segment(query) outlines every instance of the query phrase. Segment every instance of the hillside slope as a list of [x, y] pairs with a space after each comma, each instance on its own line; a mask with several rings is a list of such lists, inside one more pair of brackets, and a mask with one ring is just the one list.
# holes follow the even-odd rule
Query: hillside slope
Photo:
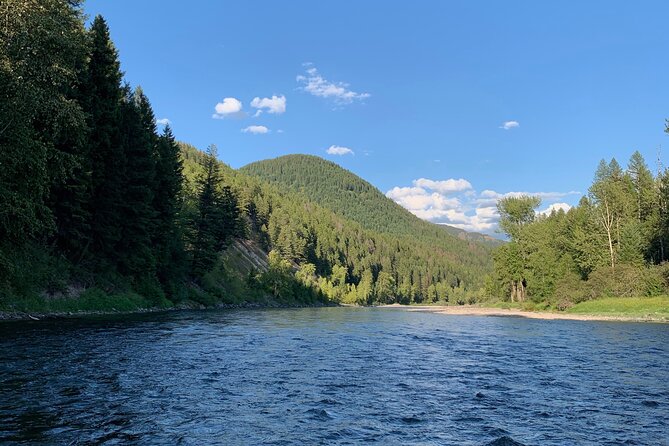
[[[474, 294], [482, 287], [484, 276], [492, 270], [491, 248], [484, 244], [458, 238], [438, 226], [421, 221], [388, 199], [372, 186], [335, 165], [319, 170], [318, 166], [326, 162], [316, 157], [294, 157], [305, 162], [302, 167], [305, 171], [303, 186], [288, 187], [277, 180], [255, 175], [250, 167], [235, 170], [223, 165], [224, 182], [236, 193], [246, 222], [247, 236], [266, 252], [274, 251], [299, 269], [305, 267], [301, 277], [312, 276], [315, 285], [332, 300], [364, 303], [401, 301], [406, 303], [462, 297], [465, 292]], [[188, 191], [195, 187], [193, 181], [198, 175], [200, 152], [191, 146], [181, 144]], [[310, 183], [321, 192], [310, 195]], [[344, 191], [344, 199], [336, 197], [340, 186]], [[291, 172], [295, 179], [301, 176], [299, 168]], [[355, 202], [355, 207], [346, 208], [346, 202]]]
[[420, 219], [387, 197], [373, 185], [335, 163], [313, 155], [294, 154], [271, 159], [254, 162], [242, 167], [239, 171], [279, 186], [305, 195], [308, 199], [360, 224], [365, 228], [380, 232], [401, 235], [413, 235], [417, 232], [442, 230], [463, 240], [479, 242], [497, 247], [501, 241], [484, 234], [470, 232], [446, 225], [436, 225]]
[[410, 235], [431, 233], [438, 237], [437, 233], [446, 232], [462, 240], [478, 242], [492, 246], [500, 245], [500, 241], [484, 234], [472, 233], [448, 225], [437, 225], [421, 220], [386, 196], [371, 184], [335, 163], [316, 156], [297, 154], [255, 162], [241, 168], [240, 171], [303, 194], [311, 200], [347, 218], [357, 222], [365, 228], [384, 233], [400, 235]]

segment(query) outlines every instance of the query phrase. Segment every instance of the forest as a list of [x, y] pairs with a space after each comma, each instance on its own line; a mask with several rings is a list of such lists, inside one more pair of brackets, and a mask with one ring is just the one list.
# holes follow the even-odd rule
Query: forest
[[654, 174], [636, 151], [624, 170], [615, 159], [600, 164], [588, 194], [573, 208], [543, 216], [536, 213], [540, 200], [530, 196], [505, 197], [497, 204], [507, 242], [422, 221], [380, 193], [375, 187], [335, 164], [313, 156], [295, 155], [257, 162], [236, 171], [220, 161], [215, 145], [203, 151], [176, 139], [169, 125], [159, 129], [149, 100], [140, 87], [127, 84], [106, 21], [98, 15], [88, 27], [79, 2], [58, 0], [5, 0], [0, 15], [0, 201], [0, 311], [132, 310], [137, 308], [237, 304], [280, 305], [418, 303], [467, 304], [493, 301], [532, 302], [563, 310], [579, 302], [609, 296], [653, 296], [667, 293], [669, 244], [669, 171], [660, 169]]
[[[566, 212], [562, 210], [543, 216], [535, 213], [541, 199], [531, 196], [508, 197], [499, 201], [500, 226], [510, 241], [494, 253], [495, 272], [487, 279], [486, 294], [490, 297], [498, 297], [515, 302], [533, 301], [546, 303], [560, 310], [565, 310], [578, 303], [603, 297], [640, 297], [666, 294], [669, 286], [669, 266], [667, 262], [669, 242], [669, 169], [662, 169], [659, 161], [654, 175], [640, 153], [635, 151], [624, 169], [615, 159], [600, 161], [587, 195], [581, 198], [579, 204]], [[669, 120], [664, 130], [669, 134]]]
[[[0, 234], [0, 309], [120, 309], [138, 307], [168, 307], [185, 303], [208, 305], [249, 302], [308, 304], [330, 302], [369, 303], [453, 301], [462, 303], [483, 289], [483, 277], [492, 270], [491, 245], [459, 238], [438, 227], [421, 222], [401, 208], [393, 210], [403, 224], [391, 219], [379, 226], [377, 217], [394, 204], [382, 196], [370, 216], [359, 214], [360, 207], [343, 213], [245, 172], [238, 172], [221, 163], [213, 145], [204, 153], [187, 144], [177, 142], [169, 125], [159, 132], [150, 102], [140, 87], [126, 84], [106, 21], [98, 15], [87, 30], [79, 2], [11, 0], [3, 3], [0, 69]], [[237, 240], [248, 240], [263, 253], [260, 268], [240, 267], [233, 261]], [[346, 191], [364, 182], [351, 175]]]

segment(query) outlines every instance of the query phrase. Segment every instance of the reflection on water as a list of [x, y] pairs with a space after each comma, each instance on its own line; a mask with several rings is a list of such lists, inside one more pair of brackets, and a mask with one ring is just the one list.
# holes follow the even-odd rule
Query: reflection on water
[[388, 309], [327, 308], [315, 309], [198, 312], [82, 320], [0, 323], [0, 442], [34, 444], [278, 444], [354, 444], [372, 442], [385, 445], [471, 445], [498, 444], [553, 445], [576, 444], [669, 444], [669, 325], [626, 323], [528, 320], [517, 318], [447, 316]]

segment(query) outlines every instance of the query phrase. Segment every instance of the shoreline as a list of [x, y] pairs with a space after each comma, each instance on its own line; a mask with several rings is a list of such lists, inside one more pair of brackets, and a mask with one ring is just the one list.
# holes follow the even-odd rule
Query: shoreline
[[649, 316], [635, 316], [592, 314], [563, 313], [544, 311], [532, 311], [526, 310], [471, 306], [467, 305], [461, 306], [431, 306], [427, 305], [419, 306], [394, 304], [379, 306], [379, 308], [394, 309], [402, 309], [407, 311], [428, 312], [445, 315], [464, 316], [514, 317], [522, 317], [531, 319], [552, 320], [600, 321], [624, 322], [669, 323], [668, 319]]
[[115, 311], [93, 310], [70, 312], [12, 312], [0, 310], [0, 323], [6, 322], [29, 321], [47, 321], [84, 318], [92, 317], [133, 315], [137, 315], [155, 313], [165, 313], [189, 311], [201, 311], [243, 309], [317, 308], [334, 306], [326, 304], [315, 304], [311, 305], [297, 304], [293, 305], [289, 304], [267, 303], [247, 302], [249, 303], [231, 304], [219, 304], [214, 306], [192, 305], [182, 305], [165, 308], [140, 308], [128, 311]]
[[[475, 305], [452, 306], [436, 305], [413, 305], [390, 304], [386, 305], [371, 306], [371, 308], [390, 309], [397, 309], [414, 312], [429, 312], [449, 316], [519, 317], [531, 319], [553, 320], [598, 321], [623, 322], [669, 323], [669, 318], [646, 316], [636, 316], [593, 314], [563, 313], [547, 311], [536, 311], [475, 306]], [[213, 306], [193, 305], [184, 304], [167, 308], [140, 308], [128, 311], [112, 311], [96, 310], [72, 312], [20, 312], [0, 311], [0, 322], [60, 320], [104, 316], [115, 316], [188, 311], [199, 311], [235, 309], [308, 308], [333, 307], [358, 307], [358, 305], [336, 304], [320, 304], [310, 305], [248, 302], [237, 304], [221, 304]]]

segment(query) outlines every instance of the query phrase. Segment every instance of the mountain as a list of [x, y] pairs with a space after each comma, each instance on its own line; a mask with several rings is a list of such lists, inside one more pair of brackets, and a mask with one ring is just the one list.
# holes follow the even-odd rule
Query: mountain
[[255, 162], [241, 168], [240, 172], [251, 175], [293, 191], [302, 193], [309, 199], [347, 218], [357, 222], [368, 229], [384, 233], [399, 235], [434, 234], [437, 239], [450, 243], [449, 239], [438, 234], [443, 231], [462, 240], [476, 242], [496, 246], [503, 242], [486, 235], [469, 232], [447, 225], [438, 225], [427, 222], [418, 218], [386, 196], [371, 184], [333, 162], [315, 156], [297, 154]]
[[[371, 185], [334, 164], [318, 158], [297, 155], [253, 164], [257, 167], [268, 162], [267, 170], [280, 173], [274, 177], [264, 177], [251, 166], [235, 170], [221, 163], [224, 182], [237, 196], [245, 224], [247, 238], [272, 258], [271, 251], [287, 262], [303, 283], [315, 288], [331, 301], [353, 303], [429, 302], [438, 300], [460, 302], [477, 294], [483, 285], [485, 276], [492, 271], [491, 245], [458, 238], [441, 227], [420, 220], [387, 198]], [[181, 143], [187, 195], [193, 196], [203, 154], [191, 146]], [[300, 186], [281, 185], [282, 172], [286, 177]], [[275, 168], [268, 166], [275, 161], [280, 164]], [[248, 267], [241, 272], [248, 274]]]
[[[369, 281], [376, 295], [371, 301], [421, 302], [439, 300], [462, 301], [464, 295], [475, 296], [483, 285], [484, 277], [491, 272], [494, 243], [476, 241], [475, 237], [462, 238], [460, 230], [456, 235], [443, 227], [419, 219], [386, 197], [370, 184], [335, 164], [314, 156], [290, 155], [274, 159], [254, 163], [233, 172], [237, 179], [249, 183], [244, 187], [254, 187], [255, 198], [246, 199], [259, 208], [268, 209], [270, 216], [266, 223], [254, 224], [264, 235], [268, 249], [279, 249], [283, 256], [298, 264], [305, 262], [316, 264], [316, 274], [330, 278], [333, 283], [345, 282], [356, 288]], [[333, 276], [339, 267], [345, 267], [344, 276], [340, 280]], [[238, 191], [243, 196], [250, 196], [248, 191]]]

